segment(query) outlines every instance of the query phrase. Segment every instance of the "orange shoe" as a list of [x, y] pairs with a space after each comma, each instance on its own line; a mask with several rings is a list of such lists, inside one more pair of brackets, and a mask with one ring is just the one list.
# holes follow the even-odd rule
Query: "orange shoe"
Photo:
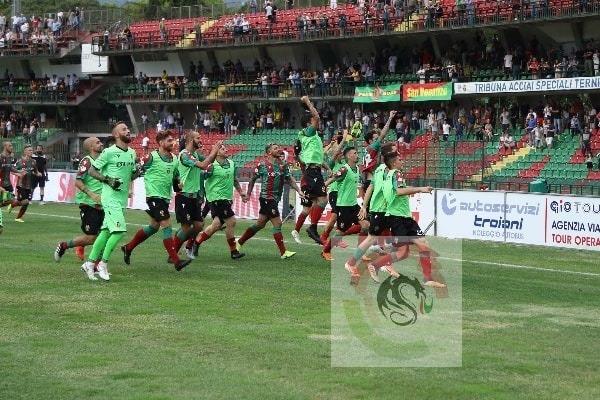
[[393, 265], [385, 265], [380, 268], [385, 271], [391, 276], [394, 278], [397, 278], [401, 275], [391, 266]]
[[361, 261], [369, 262], [373, 260], [373, 259], [365, 254], [366, 255], [363, 255], [361, 259], [363, 260]]
[[344, 266], [347, 271], [351, 274], [351, 277], [360, 277], [360, 273], [358, 269], [355, 265], [353, 266], [346, 262]]
[[446, 288], [446, 285], [437, 281], [429, 280], [424, 283], [424, 286], [426, 286], [434, 288]]
[[333, 257], [332, 257], [331, 253], [322, 252], [321, 254], [323, 258], [327, 261], [333, 261]]
[[82, 262], [85, 258], [84, 246], [76, 246], [74, 249], [75, 254]]

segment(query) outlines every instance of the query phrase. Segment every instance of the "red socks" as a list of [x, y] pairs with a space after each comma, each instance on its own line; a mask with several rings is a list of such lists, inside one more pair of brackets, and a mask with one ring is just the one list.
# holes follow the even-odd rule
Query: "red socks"
[[202, 244], [202, 243], [210, 238], [205, 232], [201, 232], [199, 236], [196, 238], [196, 242], [198, 245]]
[[313, 204], [313, 205], [310, 212], [310, 220], [312, 225], [318, 224], [319, 221], [323, 212], [324, 208], [319, 205], [317, 205]]
[[432, 266], [431, 261], [431, 255], [429, 251], [423, 251], [425, 252], [420, 252], [420, 264], [425, 280], [429, 281], [432, 280], [431, 273]]
[[246, 230], [243, 234], [239, 239], [238, 242], [242, 245], [248, 240], [253, 237], [256, 233], [257, 231], [251, 227], [250, 227], [246, 229]]
[[301, 229], [308, 215], [308, 214], [303, 211], [304, 212], [301, 212], [296, 221], [295, 228], [295, 229], [298, 233]]
[[230, 250], [231, 252], [236, 251], [236, 249], [235, 238], [227, 238], [227, 242]]
[[175, 263], [179, 262], [180, 260], [178, 256], [178, 252], [175, 249], [173, 245], [173, 238], [169, 238], [167, 239], [163, 239], [163, 244], [168, 254], [170, 259]]
[[334, 227], [334, 224], [331, 224], [333, 225], [327, 227], [321, 235], [320, 239], [324, 244], [328, 239], [330, 234]]
[[141, 243], [145, 240], [148, 236], [144, 230], [145, 229], [139, 229], [134, 236], [130, 242], [126, 244], [126, 247], [128, 251], [132, 251]]
[[361, 227], [359, 224], [355, 224], [353, 225], [342, 233], [343, 236], [346, 236], [360, 233], [361, 231]]
[[273, 236], [274, 238], [281, 255], [282, 255], [285, 253], [286, 249], [284, 243], [284, 241], [283, 236], [281, 232], [277, 232], [273, 234]]

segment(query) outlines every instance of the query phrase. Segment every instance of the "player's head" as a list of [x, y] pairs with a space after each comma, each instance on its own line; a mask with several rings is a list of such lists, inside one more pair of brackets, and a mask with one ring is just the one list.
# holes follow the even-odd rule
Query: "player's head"
[[379, 132], [375, 130], [370, 130], [372, 131], [367, 132], [365, 136], [365, 140], [366, 144], [370, 144], [371, 143], [379, 138]]
[[26, 158], [30, 158], [32, 156], [33, 152], [33, 147], [30, 145], [26, 145], [23, 150], [23, 154]]
[[85, 139], [83, 143], [83, 146], [86, 152], [91, 154], [92, 153], [98, 153], [102, 152], [103, 148], [103, 145], [101, 141], [96, 137], [90, 137], [86, 139]]
[[185, 138], [186, 142], [186, 148], [189, 144], [193, 144], [193, 149], [196, 150], [202, 148], [202, 144], [200, 140], [200, 134], [196, 131], [190, 131], [186, 134]]
[[343, 155], [347, 162], [357, 163], [358, 159], [358, 153], [354, 147], [348, 147], [344, 149]]
[[278, 158], [279, 156], [280, 158], [283, 153], [282, 149], [280, 148], [278, 144], [272, 143], [265, 145], [265, 151], [268, 156]]
[[318, 119], [313, 116], [312, 114], [307, 111], [306, 111], [301, 120], [302, 126], [304, 128], [318, 124]]
[[217, 157], [227, 157], [227, 149], [225, 145], [223, 143], [219, 148], [219, 149], [217, 153]]
[[172, 152], [175, 142], [174, 138], [175, 134], [170, 130], [164, 130], [166, 131], [161, 131], [157, 133], [156, 137], [156, 141], [160, 149], [167, 152]]
[[384, 157], [388, 154], [396, 154], [398, 150], [396, 142], [388, 142], [384, 144], [383, 144], [381, 148], [381, 153]]
[[130, 143], [131, 141], [130, 131], [126, 123], [122, 122], [117, 122], [114, 126], [112, 130], [112, 135], [115, 139], [116, 141], [120, 140], [124, 143]]
[[38, 154], [42, 154], [43, 152], [43, 146], [41, 145], [37, 145], [35, 151]]
[[388, 168], [389, 169], [400, 169], [402, 166], [402, 161], [400, 156], [396, 153], [388, 153], [384, 158], [384, 162]]
[[13, 146], [11, 142], [9, 141], [4, 141], [3, 144], [3, 151], [8, 154], [11, 154], [13, 151]]

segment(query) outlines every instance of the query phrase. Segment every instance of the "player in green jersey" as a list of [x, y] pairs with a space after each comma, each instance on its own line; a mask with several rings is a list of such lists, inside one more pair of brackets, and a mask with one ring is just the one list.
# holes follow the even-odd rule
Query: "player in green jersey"
[[32, 198], [33, 191], [36, 180], [43, 175], [37, 170], [36, 163], [32, 157], [33, 153], [33, 149], [31, 145], [25, 145], [23, 152], [23, 156], [15, 165], [16, 170], [18, 171], [19, 179], [17, 183], [17, 195], [16, 199], [8, 208], [8, 212], [10, 213], [13, 206], [20, 206], [20, 210], [15, 219], [16, 222], [24, 223], [22, 218], [24, 215]]
[[193, 248], [193, 252], [197, 252], [197, 247], [207, 240], [224, 225], [226, 226], [225, 230], [225, 234], [230, 250], [232, 259], [238, 259], [246, 255], [237, 251], [234, 231], [236, 222], [235, 215], [232, 208], [233, 202], [233, 188], [237, 191], [243, 201], [246, 201], [246, 193], [243, 193], [236, 177], [236, 169], [233, 161], [228, 158], [226, 145], [221, 145], [218, 151], [214, 162], [210, 165], [205, 174], [205, 182], [206, 198], [209, 203], [213, 220], [212, 223], [197, 235]]
[[126, 232], [126, 225], [124, 211], [127, 205], [130, 184], [141, 172], [136, 167], [136, 152], [128, 146], [131, 141], [130, 130], [125, 123], [119, 122], [113, 127], [112, 134], [115, 144], [105, 149], [93, 163], [88, 172], [90, 176], [102, 182], [101, 202], [105, 215], [101, 229], [86, 262], [82, 265], [82, 269], [92, 281], [97, 279], [94, 274], [94, 265], [97, 260], [98, 277], [106, 281], [110, 280], [107, 263], [113, 251]]
[[280, 215], [278, 205], [281, 199], [284, 183], [288, 183], [297, 192], [299, 196], [304, 197], [304, 195], [294, 179], [291, 175], [287, 164], [280, 159], [283, 154], [282, 149], [276, 144], [272, 143], [267, 145], [265, 149], [268, 159], [259, 163], [249, 184], [247, 189], [246, 202], [250, 199], [255, 182], [260, 179], [261, 181], [261, 188], [259, 198], [259, 217], [255, 224], [249, 227], [239, 239], [237, 243], [237, 250], [241, 251], [242, 246], [259, 231], [264, 228], [267, 222], [271, 221], [273, 228], [273, 237], [280, 252], [281, 259], [286, 259], [295, 255], [295, 252], [287, 251], [284, 242], [281, 230], [282, 221]]
[[104, 212], [101, 205], [101, 199], [102, 183], [89, 175], [89, 171], [94, 160], [98, 158], [103, 149], [103, 144], [97, 137], [90, 137], [83, 142], [83, 146], [88, 155], [82, 158], [79, 165], [76, 177], [75, 185], [78, 191], [75, 199], [80, 208], [81, 228], [83, 234], [67, 241], [63, 241], [58, 244], [54, 253], [54, 259], [58, 263], [68, 248], [78, 248], [93, 244], [99, 232], [103, 222], [104, 216]]
[[[380, 257], [370, 265], [369, 269], [377, 269], [406, 257], [407, 253], [402, 245], [413, 244], [419, 249], [419, 259], [425, 281], [424, 285], [436, 288], [445, 288], [445, 284], [433, 279], [432, 272], [432, 255], [436, 253], [430, 248], [418, 224], [412, 217], [408, 196], [419, 193], [431, 193], [433, 188], [429, 186], [425, 187], [411, 187], [406, 185], [401, 171], [402, 161], [398, 154], [391, 154], [386, 156], [384, 160], [388, 169], [383, 184], [383, 195], [385, 199], [387, 223], [397, 243], [401, 246], [397, 252]], [[350, 269], [352, 276], [357, 273], [356, 269]]]
[[363, 185], [362, 189], [364, 193], [367, 189], [372, 178], [373, 172], [378, 165], [381, 165], [380, 154], [382, 145], [385, 141], [385, 139], [390, 130], [390, 126], [395, 117], [398, 112], [394, 111], [390, 111], [389, 118], [381, 131], [376, 130], [372, 130], [365, 135], [365, 151], [362, 164], [363, 181]]
[[[301, 185], [308, 200], [310, 200], [311, 208], [309, 216], [310, 218], [310, 225], [307, 231], [308, 236], [317, 243], [322, 244], [317, 229], [317, 225], [326, 206], [327, 202], [327, 195], [322, 172], [324, 165], [324, 153], [322, 140], [317, 131], [319, 126], [320, 118], [319, 114], [308, 97], [304, 95], [301, 100], [309, 110], [309, 115], [304, 116], [302, 123], [303, 128], [298, 132], [298, 141], [300, 146], [299, 153], [300, 162], [304, 166]], [[294, 230], [291, 236], [298, 237], [298, 231]]]
[[[181, 227], [176, 233], [174, 237], [174, 248], [178, 252], [182, 245], [187, 239], [195, 237], [203, 228], [203, 223], [202, 208], [205, 196], [204, 185], [204, 176], [202, 172], [205, 170], [213, 163], [219, 149], [223, 142], [219, 140], [214, 144], [210, 153], [206, 159], [201, 152], [202, 146], [199, 133], [195, 131], [191, 131], [186, 134], [185, 148], [180, 152], [178, 168], [179, 176], [179, 187], [175, 199], [175, 208], [176, 218]], [[190, 247], [187, 251], [187, 256], [193, 260], [196, 256], [191, 250], [191, 242]]]
[[173, 234], [169, 210], [169, 206], [172, 196], [172, 191], [174, 180], [178, 185], [178, 158], [172, 154], [175, 143], [175, 133], [169, 130], [157, 132], [156, 139], [159, 148], [143, 157], [142, 166], [148, 210], [146, 211], [150, 217], [150, 223], [138, 230], [130, 242], [120, 247], [124, 255], [124, 262], [130, 266], [132, 252], [137, 246], [162, 229], [163, 245], [168, 255], [168, 262], [174, 264], [175, 268], [179, 271], [189, 264], [191, 260], [181, 260], [178, 255], [173, 243]]
[[[337, 173], [339, 169], [343, 166], [343, 148], [342, 143], [343, 137], [339, 136], [333, 138], [329, 144], [324, 149], [326, 162], [327, 162], [333, 174]], [[331, 209], [330, 217], [320, 237], [321, 243], [326, 243], [330, 234], [334, 227], [338, 216], [336, 205], [338, 190], [336, 181], [327, 186], [329, 204]]]
[[369, 225], [368, 220], [359, 220], [358, 216], [360, 209], [357, 196], [360, 180], [360, 171], [357, 164], [359, 157], [357, 150], [353, 147], [346, 147], [343, 153], [345, 162], [339, 170], [330, 178], [325, 182], [326, 186], [336, 182], [338, 183], [338, 194], [336, 202], [336, 207], [338, 212], [337, 225], [338, 231], [324, 244], [322, 255], [326, 260], [331, 261], [331, 250], [332, 246], [340, 237], [355, 234], [359, 234], [359, 243], [367, 236]]

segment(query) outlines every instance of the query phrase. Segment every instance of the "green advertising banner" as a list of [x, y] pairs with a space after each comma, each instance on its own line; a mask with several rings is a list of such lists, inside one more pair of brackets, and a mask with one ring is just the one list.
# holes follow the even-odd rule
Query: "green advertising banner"
[[400, 101], [401, 95], [401, 84], [393, 84], [381, 86], [376, 84], [374, 87], [369, 86], [357, 87], [355, 89], [355, 93], [353, 101], [355, 103], [376, 103]]
[[433, 101], [439, 101], [450, 100], [452, 95], [452, 83], [448, 82], [449, 83], [435, 83], [413, 84], [406, 84], [402, 85], [403, 101], [406, 102]]

